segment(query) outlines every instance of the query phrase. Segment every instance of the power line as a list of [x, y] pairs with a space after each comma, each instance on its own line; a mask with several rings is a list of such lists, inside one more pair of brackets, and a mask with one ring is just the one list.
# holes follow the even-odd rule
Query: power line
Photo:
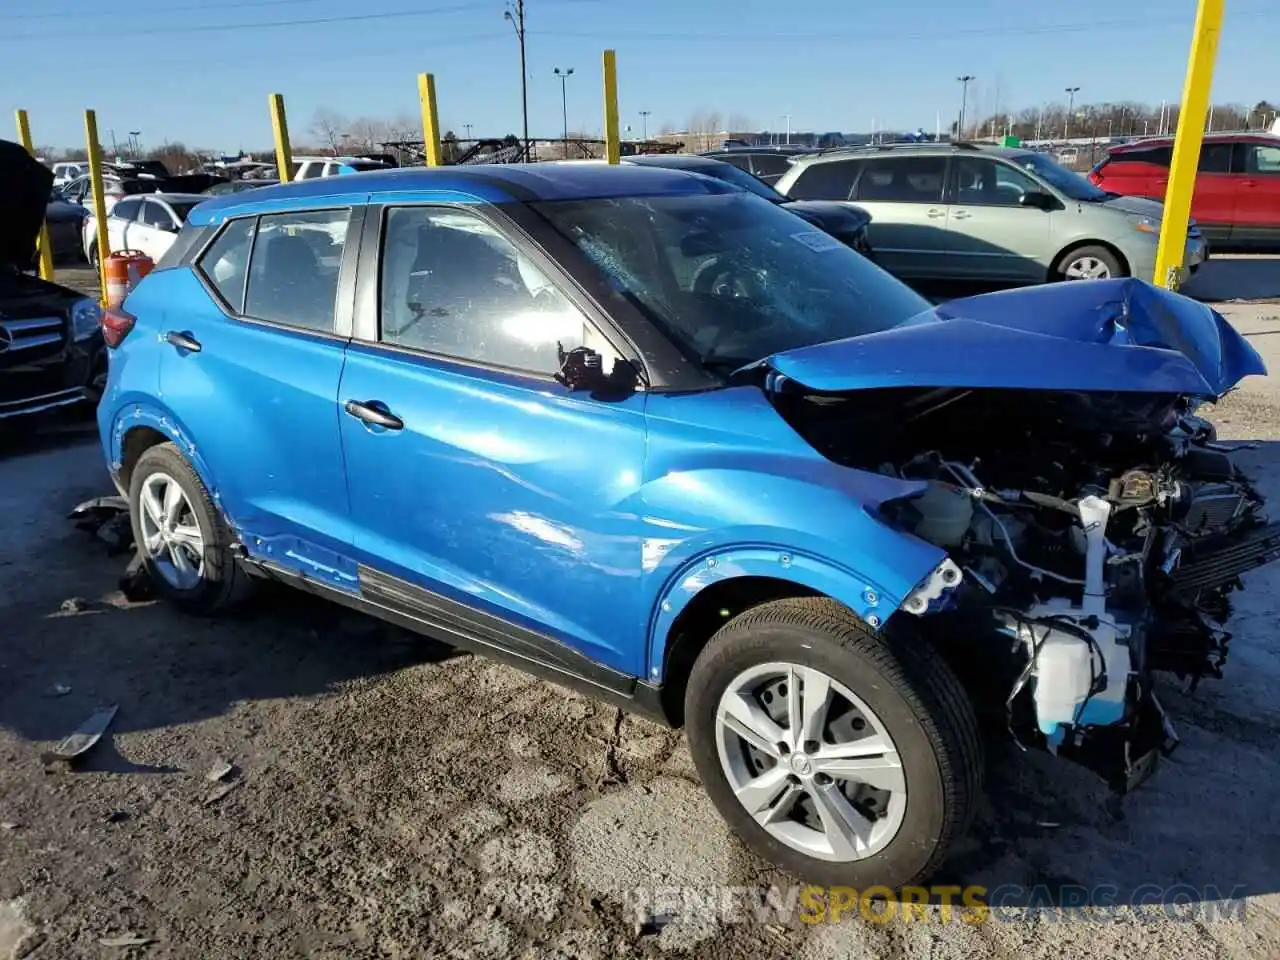
[[[1150, 17], [1132, 17], [1112, 20], [1091, 20], [1030, 27], [1003, 27], [997, 26], [964, 28], [942, 27], [929, 31], [843, 35], [831, 32], [806, 34], [786, 33], [733, 33], [690, 29], [677, 32], [653, 32], [619, 28], [612, 31], [530, 31], [530, 35], [566, 38], [607, 39], [624, 42], [630, 39], [646, 39], [702, 43], [719, 41], [737, 43], [766, 39], [772, 45], [782, 42], [814, 42], [825, 41], [843, 43], [943, 39], [957, 36], [1014, 37], [1062, 33], [1093, 32], [1105, 29], [1127, 27], [1142, 27], [1147, 29], [1170, 28], [1184, 30], [1186, 25], [1176, 20], [1163, 20], [1153, 24]], [[1280, 18], [1280, 9], [1233, 12], [1232, 20]]]
[[[96, 15], [119, 17], [120, 10], [105, 6], [97, 9], [51, 12], [11, 14], [0, 14], [0, 21], [25, 21], [79, 18]], [[293, 5], [320, 2], [320, 0], [233, 0], [217, 4], [219, 10]], [[209, 9], [209, 4], [202, 4], [171, 6], [149, 10], [130, 7], [128, 12], [130, 17], [163, 16], [177, 12], [205, 11]]]
[[115, 31], [95, 31], [80, 33], [11, 34], [0, 39], [12, 41], [25, 41], [43, 39], [133, 37], [143, 35], [186, 34], [198, 32], [233, 31], [240, 32], [257, 29], [307, 26], [417, 18], [453, 13], [492, 9], [492, 3], [472, 2], [426, 9], [376, 12], [372, 13], [266, 21], [245, 22], [230, 24], [212, 24], [164, 27], [141, 27]]

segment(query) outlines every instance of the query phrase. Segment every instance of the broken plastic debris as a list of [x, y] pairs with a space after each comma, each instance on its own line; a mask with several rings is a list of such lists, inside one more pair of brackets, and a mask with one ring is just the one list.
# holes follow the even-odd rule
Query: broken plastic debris
[[203, 806], [209, 807], [217, 803], [240, 785], [244, 781], [240, 780], [233, 780], [220, 786], [212, 791], [203, 802]]
[[44, 695], [51, 698], [64, 696], [71, 693], [72, 689], [69, 685], [61, 684], [54, 684], [45, 691]]
[[61, 761], [69, 762], [82, 755], [98, 742], [112, 721], [118, 709], [117, 704], [94, 712], [77, 730], [67, 737], [52, 750], [42, 754], [42, 761], [47, 765]]
[[231, 763], [224, 761], [217, 761], [211, 769], [206, 773], [206, 779], [212, 782], [215, 782], [224, 780], [233, 773], [235, 768]]
[[116, 937], [101, 938], [98, 942], [101, 946], [120, 948], [135, 946], [145, 946], [155, 942], [154, 938], [130, 934]]
[[10, 831], [18, 829], [20, 825], [18, 823], [10, 821], [0, 822], [0, 830]]

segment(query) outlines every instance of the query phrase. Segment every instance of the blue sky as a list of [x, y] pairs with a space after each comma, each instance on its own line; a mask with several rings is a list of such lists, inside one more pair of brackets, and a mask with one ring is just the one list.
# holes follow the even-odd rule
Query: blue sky
[[[1021, 107], [1064, 97], [1063, 87], [1079, 85], [1078, 102], [1175, 99], [1179, 97], [1196, 0], [1114, 0], [1106, 4], [1038, 4], [1020, 0], [898, 0], [883, 4], [851, 0], [813, 0], [792, 4], [760, 0], [526, 0], [531, 134], [554, 137], [561, 130], [560, 85], [552, 67], [575, 68], [567, 86], [570, 127], [595, 132], [601, 128], [600, 54], [610, 45], [618, 52], [621, 119], [639, 134], [645, 109], [651, 134], [667, 123], [682, 127], [696, 111], [744, 116], [758, 129], [781, 129], [789, 113], [793, 129], [867, 131], [873, 126], [933, 128], [938, 112], [947, 125], [959, 110], [958, 74], [974, 74], [969, 115], [990, 113], [997, 101]], [[269, 147], [268, 93], [284, 93], [295, 138], [302, 139], [318, 107], [351, 117], [416, 113], [416, 73], [435, 73], [442, 122], [460, 134], [469, 123], [477, 136], [520, 131], [519, 73], [514, 32], [502, 18], [503, 0], [231, 0], [215, 5], [191, 0], [131, 0], [126, 11], [102, 0], [10, 0], [0, 8], [0, 105], [28, 108], [36, 141], [61, 146], [84, 144], [83, 109], [96, 108], [102, 137], [140, 129], [144, 146], [167, 140], [227, 151]], [[1228, 5], [1214, 85], [1217, 103], [1280, 98], [1272, 70], [1280, 27], [1280, 8], [1271, 0], [1234, 0]]]

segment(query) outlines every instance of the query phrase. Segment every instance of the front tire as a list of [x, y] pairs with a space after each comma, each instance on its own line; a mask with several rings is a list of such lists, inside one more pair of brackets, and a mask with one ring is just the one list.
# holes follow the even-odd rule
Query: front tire
[[727, 622], [701, 653], [689, 677], [685, 707], [690, 747], [697, 769], [721, 815], [753, 851], [804, 880], [825, 885], [902, 887], [924, 881], [942, 862], [950, 845], [967, 830], [981, 786], [982, 759], [976, 721], [966, 693], [942, 659], [926, 644], [875, 632], [845, 607], [824, 597], [767, 602]]
[[1129, 276], [1129, 271], [1113, 252], [1103, 246], [1089, 245], [1076, 248], [1067, 252], [1062, 258], [1057, 269], [1058, 278], [1062, 280], [1078, 280], [1120, 278]]
[[157, 593], [190, 614], [211, 615], [231, 608], [250, 591], [250, 580], [232, 555], [233, 536], [209, 496], [206, 487], [173, 443], [163, 443], [145, 450], [132, 471], [129, 494], [130, 514], [134, 543]]

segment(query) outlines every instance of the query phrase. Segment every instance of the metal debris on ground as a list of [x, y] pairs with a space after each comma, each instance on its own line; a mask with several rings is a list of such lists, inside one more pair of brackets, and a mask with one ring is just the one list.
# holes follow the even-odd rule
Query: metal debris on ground
[[99, 944], [106, 947], [121, 948], [136, 946], [145, 946], [155, 942], [155, 938], [130, 934], [116, 937], [99, 938]]
[[133, 546], [128, 502], [126, 498], [118, 496], [106, 496], [92, 499], [76, 506], [69, 515], [79, 529], [94, 535], [108, 545], [110, 553], [125, 553]]
[[42, 754], [41, 759], [46, 766], [61, 762], [70, 763], [93, 747], [101, 738], [114, 718], [118, 709], [117, 704], [94, 713], [75, 731], [58, 744], [55, 748]]
[[231, 775], [235, 769], [234, 765], [225, 761], [217, 761], [211, 769], [206, 773], [206, 779], [212, 782], [222, 781]]

